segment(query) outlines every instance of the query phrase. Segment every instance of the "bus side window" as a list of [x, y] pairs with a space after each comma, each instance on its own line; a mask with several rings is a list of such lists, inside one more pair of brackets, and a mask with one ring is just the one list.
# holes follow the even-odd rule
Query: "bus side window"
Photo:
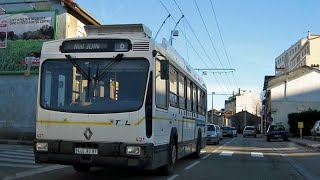
[[179, 107], [183, 109], [187, 108], [185, 106], [185, 78], [180, 72], [179, 74], [179, 79], [178, 77], [179, 81]]
[[177, 72], [171, 64], [170, 67], [170, 72], [169, 76], [170, 86], [170, 105], [175, 106], [177, 107], [178, 105], [178, 96], [177, 98], [178, 91], [177, 93], [178, 89], [177, 90], [178, 85], [177, 80], [178, 74]]
[[198, 102], [197, 93], [198, 95], [197, 91], [197, 88], [195, 84], [193, 84], [193, 112], [197, 113], [197, 108]]
[[155, 77], [156, 81], [156, 89], [155, 87], [156, 95], [156, 106], [160, 108], [167, 109], [168, 107], [168, 100], [167, 95], [168, 97], [167, 89], [168, 85], [167, 80], [161, 79], [161, 64], [159, 59], [157, 59], [156, 62], [156, 73]]
[[191, 83], [189, 79], [187, 79], [187, 109], [188, 111], [192, 111], [192, 88]]

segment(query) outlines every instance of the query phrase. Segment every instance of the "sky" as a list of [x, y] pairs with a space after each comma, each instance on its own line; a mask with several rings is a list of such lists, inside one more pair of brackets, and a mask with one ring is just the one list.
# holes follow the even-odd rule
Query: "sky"
[[[218, 73], [208, 72], [203, 77], [206, 83], [208, 94], [215, 93], [213, 100], [213, 108], [218, 109], [224, 108], [224, 101], [231, 95], [220, 95], [223, 94], [232, 94], [233, 91], [237, 92], [239, 88], [243, 90], [250, 90], [259, 93], [262, 91], [265, 75], [275, 75], [275, 58], [300, 39], [307, 36], [309, 30], [311, 34], [320, 34], [320, 24], [318, 20], [320, 16], [320, 1], [316, 0], [303, 1], [299, 0], [206, 0], [99, 0], [92, 1], [83, 0], [75, 0], [80, 6], [86, 10], [103, 24], [130, 24], [143, 23], [152, 30], [153, 38], [168, 15], [165, 6], [175, 21], [171, 18], [168, 19], [160, 31], [156, 39], [159, 43], [164, 38], [169, 39], [171, 31], [183, 13], [185, 17], [181, 20], [178, 26], [179, 36], [174, 38], [173, 42], [173, 46], [185, 59], [194, 69], [207, 68], [222, 68], [235, 69], [234, 73]], [[208, 96], [208, 109], [211, 109], [212, 100], [211, 96]], [[218, 27], [215, 20], [217, 17]], [[200, 70], [198, 74], [203, 74]]]

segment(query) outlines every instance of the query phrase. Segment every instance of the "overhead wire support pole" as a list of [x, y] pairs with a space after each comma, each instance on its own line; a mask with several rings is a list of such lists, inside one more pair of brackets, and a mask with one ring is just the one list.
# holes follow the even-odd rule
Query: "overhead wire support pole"
[[154, 39], [156, 39], [160, 31], [165, 23], [170, 16], [171, 18], [171, 14], [169, 13], [165, 20], [163, 22], [156, 34]]

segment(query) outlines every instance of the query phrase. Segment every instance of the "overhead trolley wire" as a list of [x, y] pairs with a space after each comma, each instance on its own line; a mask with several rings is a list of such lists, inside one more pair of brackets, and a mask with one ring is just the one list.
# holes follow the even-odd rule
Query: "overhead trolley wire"
[[[193, 34], [197, 40], [202, 49], [205, 53], [207, 57], [213, 65], [214, 68], [216, 68], [215, 64], [214, 63], [211, 59], [207, 52], [204, 48], [204, 47], [198, 37], [195, 32], [191, 26], [191, 25], [188, 20], [186, 16], [185, 15], [185, 19], [187, 23]], [[176, 1], [177, 0], [174, 0], [175, 3], [179, 10], [180, 10], [181, 14], [184, 14], [180, 7]], [[218, 80], [217, 82], [219, 85], [221, 89], [223, 89], [220, 84]], [[229, 88], [225, 85], [226, 88], [228, 92], [230, 92]], [[216, 77], [215, 74], [213, 74], [216, 80], [218, 79]], [[208, 68], [210, 67], [208, 66], [207, 66]]]
[[[222, 32], [221, 34], [220, 26], [217, 19], [217, 15], [216, 15], [212, 1], [213, 0], [210, 0], [211, 8], [214, 15], [214, 18], [216, 23], [220, 38], [221, 39], [224, 50], [229, 66], [230, 69], [231, 67], [230, 60], [227, 52], [226, 49], [224, 41], [222, 37]], [[233, 72], [232, 71], [233, 78], [237, 87], [239, 88], [239, 87], [236, 80]]]
[[[189, 44], [193, 50], [197, 55], [202, 62], [203, 62], [205, 66], [209, 68], [209, 66], [208, 66], [200, 55], [196, 50], [192, 44], [189, 40], [184, 32], [180, 27], [179, 25], [177, 26], [182, 33], [184, 37]], [[217, 83], [221, 90], [223, 90], [222, 86], [221, 85], [215, 75], [213, 74], [215, 79], [217, 82]], [[168, 13], [170, 14], [169, 10], [166, 7], [162, 2], [161, 0], [160, 1], [160, 2], [167, 12]], [[173, 18], [175, 17], [171, 16], [172, 20], [176, 23], [177, 21]], [[191, 25], [188, 22], [189, 26]]]
[[[215, 46], [211, 37], [208, 29], [203, 17], [198, 5], [199, 4], [195, 1], [197, 0], [194, 0], [195, 3], [199, 14], [204, 26], [210, 41], [215, 53], [222, 68], [224, 69], [223, 63], [222, 63], [219, 55]], [[232, 84], [228, 76], [227, 77], [227, 73], [226, 75], [227, 79], [232, 89]], [[222, 79], [222, 76], [221, 77]]]

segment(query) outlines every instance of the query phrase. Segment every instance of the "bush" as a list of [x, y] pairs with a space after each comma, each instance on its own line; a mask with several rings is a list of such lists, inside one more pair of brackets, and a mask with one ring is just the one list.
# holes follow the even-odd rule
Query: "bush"
[[320, 120], [320, 111], [310, 109], [310, 110], [299, 113], [294, 113], [288, 114], [288, 116], [289, 132], [297, 136], [301, 135], [300, 134], [298, 127], [298, 122], [302, 122], [304, 123], [303, 134], [305, 136], [309, 136], [310, 134], [311, 136], [310, 131], [317, 120]]

